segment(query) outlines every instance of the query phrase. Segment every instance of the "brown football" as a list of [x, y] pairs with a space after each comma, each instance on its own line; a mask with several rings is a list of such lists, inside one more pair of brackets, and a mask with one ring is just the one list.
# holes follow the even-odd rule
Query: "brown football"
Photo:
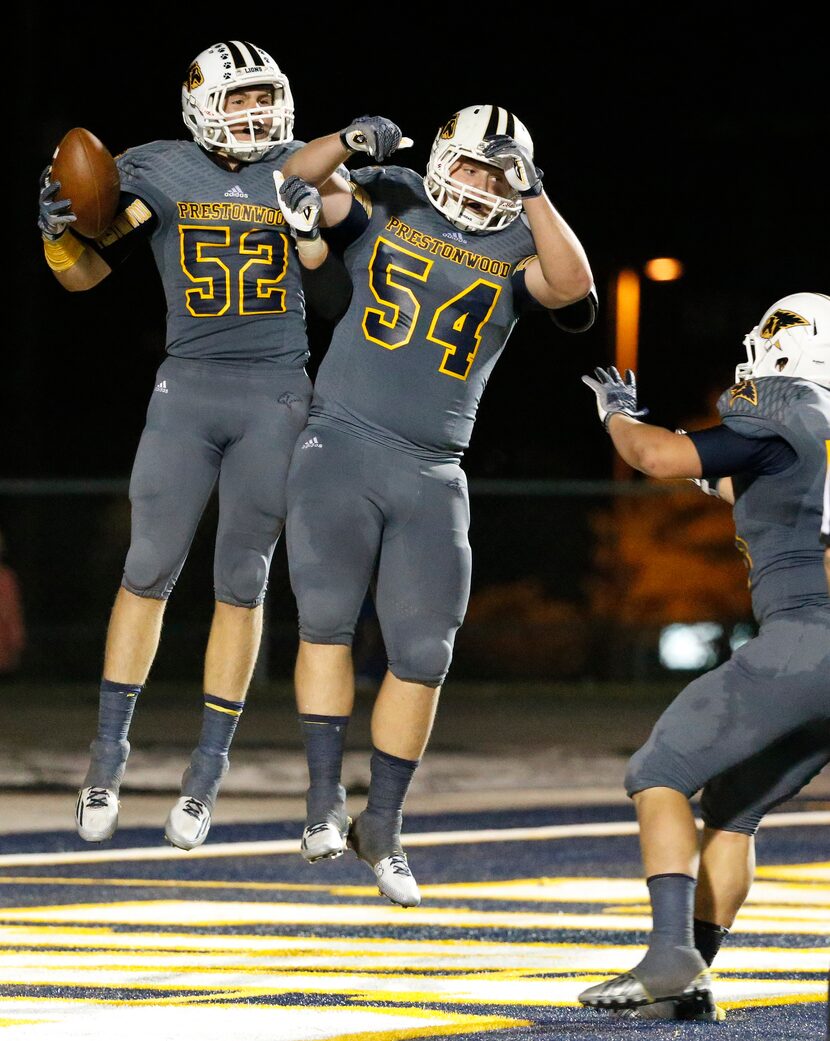
[[112, 155], [97, 137], [84, 128], [76, 127], [67, 132], [58, 145], [53, 156], [50, 180], [62, 184], [56, 199], [69, 199], [77, 219], [71, 226], [72, 230], [85, 237], [96, 238], [107, 228], [116, 215], [120, 190], [119, 173]]

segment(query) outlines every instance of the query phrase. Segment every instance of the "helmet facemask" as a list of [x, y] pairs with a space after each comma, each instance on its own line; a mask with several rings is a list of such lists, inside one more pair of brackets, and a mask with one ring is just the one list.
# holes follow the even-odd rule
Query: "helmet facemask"
[[[182, 92], [183, 120], [200, 147], [241, 161], [252, 162], [262, 158], [275, 144], [292, 140], [294, 115], [293, 100], [287, 78], [266, 52], [238, 41], [217, 44], [200, 54], [190, 67]], [[227, 96], [238, 90], [252, 90], [256, 88], [271, 91], [271, 104], [249, 109], [225, 112]], [[232, 126], [249, 133], [251, 138], [235, 136]]]

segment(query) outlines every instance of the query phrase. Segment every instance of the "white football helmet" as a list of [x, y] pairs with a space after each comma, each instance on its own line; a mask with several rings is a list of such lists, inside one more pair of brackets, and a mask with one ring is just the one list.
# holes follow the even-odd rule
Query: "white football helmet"
[[[200, 53], [190, 65], [182, 90], [183, 119], [196, 142], [202, 147], [242, 161], [252, 162], [260, 159], [275, 143], [292, 141], [294, 116], [293, 100], [288, 80], [268, 53], [252, 44], [238, 41], [218, 42]], [[227, 113], [223, 110], [228, 92], [260, 85], [270, 88], [273, 93], [272, 104], [254, 109]], [[251, 140], [237, 139], [231, 129], [231, 125], [246, 121]], [[266, 137], [255, 138], [269, 120], [271, 124]]]
[[[474, 232], [495, 231], [505, 227], [518, 217], [522, 210], [522, 202], [517, 192], [512, 191], [507, 198], [456, 181], [451, 175], [454, 165], [464, 157], [483, 162], [479, 146], [487, 136], [495, 134], [508, 134], [533, 155], [533, 142], [524, 124], [505, 109], [490, 105], [477, 105], [465, 108], [454, 114], [439, 131], [433, 143], [424, 180], [427, 195], [433, 205], [459, 229]], [[481, 208], [470, 208], [469, 203], [478, 204]]]
[[748, 361], [737, 366], [735, 375], [737, 381], [768, 376], [784, 376], [804, 379], [830, 389], [830, 296], [818, 293], [803, 292], [790, 295], [779, 300], [766, 311], [761, 320], [744, 338]]

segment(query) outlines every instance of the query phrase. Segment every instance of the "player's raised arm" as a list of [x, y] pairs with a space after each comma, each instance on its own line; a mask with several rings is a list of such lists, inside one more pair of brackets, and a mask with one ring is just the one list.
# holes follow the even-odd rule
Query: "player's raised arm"
[[60, 182], [50, 180], [51, 167], [47, 166], [41, 173], [40, 182], [38, 225], [42, 235], [46, 262], [61, 285], [69, 291], [80, 291], [89, 289], [100, 283], [111, 271], [110, 266], [80, 238], [72, 233], [70, 225], [76, 221], [71, 200], [56, 200], [61, 187]]
[[594, 376], [584, 375], [581, 380], [595, 392], [599, 417], [622, 459], [635, 469], [657, 478], [701, 478], [703, 473], [700, 458], [692, 440], [684, 433], [677, 433], [664, 428], [641, 423], [639, 419], [647, 414], [648, 410], [638, 406], [635, 374], [629, 369], [623, 378], [612, 365], [608, 370], [596, 367]]
[[492, 135], [485, 139], [481, 149], [482, 159], [501, 166], [510, 188], [518, 194], [536, 246], [537, 255], [525, 268], [526, 288], [537, 302], [550, 309], [560, 308], [584, 299], [592, 289], [593, 280], [587, 256], [576, 235], [554, 207], [542, 185], [543, 172], [534, 162], [532, 141], [526, 129], [516, 121], [515, 129], [516, 137], [505, 134]]
[[336, 171], [356, 152], [366, 153], [378, 162], [383, 162], [397, 149], [412, 143], [407, 139], [402, 138], [400, 129], [392, 121], [380, 116], [360, 116], [342, 130], [313, 140], [289, 157], [283, 169], [286, 180], [294, 175], [319, 188], [322, 198], [321, 224], [325, 227], [340, 223], [348, 214], [351, 204], [351, 193], [347, 180]]

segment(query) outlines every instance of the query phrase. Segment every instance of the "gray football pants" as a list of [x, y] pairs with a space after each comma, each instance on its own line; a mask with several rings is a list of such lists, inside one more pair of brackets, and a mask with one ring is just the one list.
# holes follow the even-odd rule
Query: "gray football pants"
[[737, 650], [726, 663], [690, 683], [660, 716], [648, 740], [631, 759], [625, 781], [629, 795], [651, 787], [669, 787], [690, 796], [703, 788], [701, 806], [704, 821], [709, 827], [754, 834], [765, 812], [799, 792], [830, 760], [830, 608], [811, 607], [777, 614], [762, 625], [759, 635]]
[[301, 639], [311, 643], [351, 645], [359, 612], [376, 570], [375, 604], [391, 672], [399, 679], [431, 686], [441, 685], [449, 668], [455, 636], [466, 611], [470, 586], [469, 504], [466, 477], [457, 462], [432, 463], [313, 421], [298, 439], [289, 473], [286, 539], [290, 578], [298, 606]]
[[214, 561], [215, 599], [235, 606], [254, 607], [264, 599], [271, 558], [286, 517], [285, 484], [292, 447], [306, 420], [312, 387], [304, 370], [283, 370], [272, 364], [222, 363], [167, 357], [158, 371], [130, 481], [132, 516], [130, 548], [127, 555], [122, 585], [137, 596], [165, 599], [169, 596], [185, 561], [200, 518], [218, 479], [219, 514]]

